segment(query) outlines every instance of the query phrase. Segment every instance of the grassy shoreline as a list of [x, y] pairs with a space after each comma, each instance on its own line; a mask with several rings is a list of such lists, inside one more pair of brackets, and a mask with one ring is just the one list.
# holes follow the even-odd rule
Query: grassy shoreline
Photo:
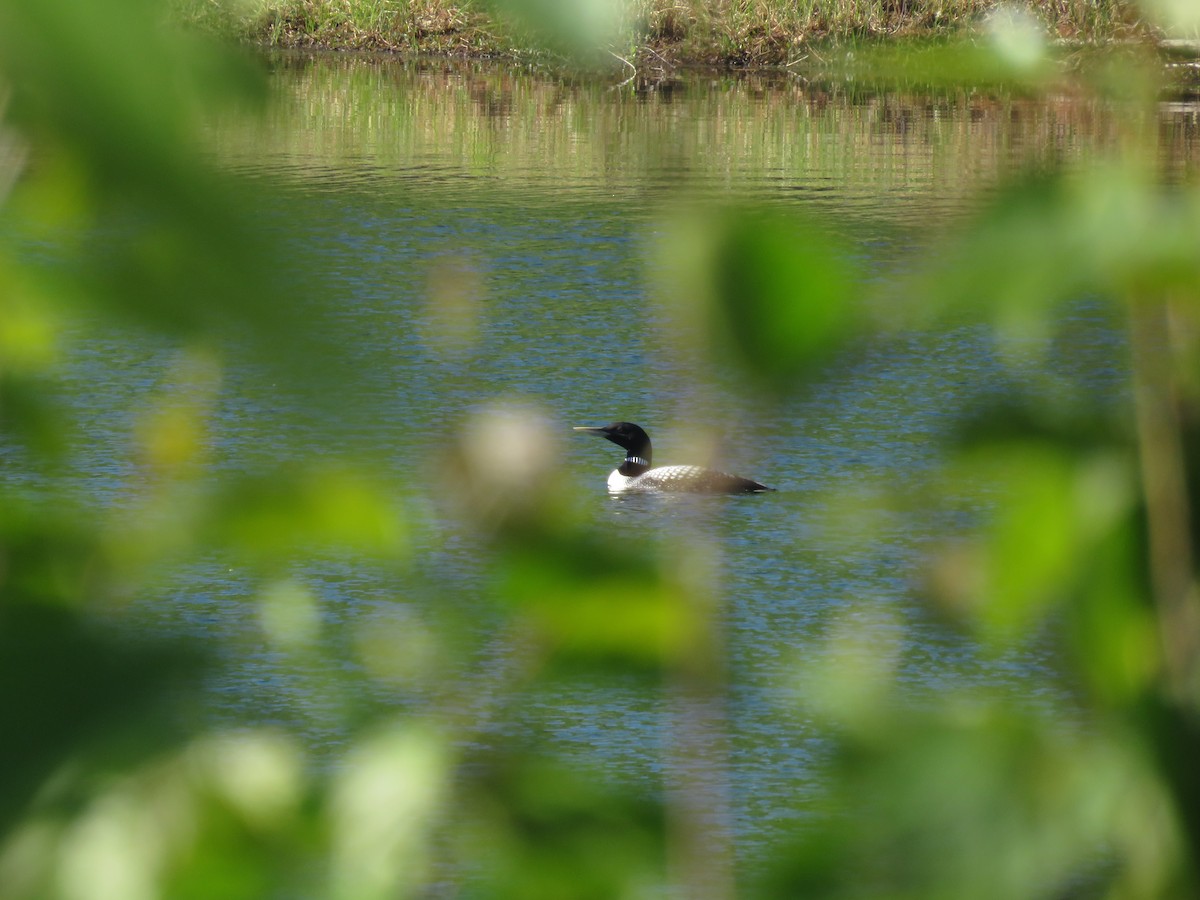
[[[768, 67], [789, 65], [824, 44], [883, 38], [951, 36], [977, 26], [996, 5], [996, 0], [632, 0], [632, 13], [626, 25], [595, 52], [637, 67], [688, 66]], [[219, 0], [184, 0], [186, 18], [195, 23], [251, 43], [278, 48], [377, 50], [525, 59], [554, 53], [532, 29], [487, 9], [479, 0], [261, 0], [252, 10]], [[1161, 37], [1132, 0], [1038, 0], [1031, 8], [1051, 36], [1074, 42], [1149, 41]]]

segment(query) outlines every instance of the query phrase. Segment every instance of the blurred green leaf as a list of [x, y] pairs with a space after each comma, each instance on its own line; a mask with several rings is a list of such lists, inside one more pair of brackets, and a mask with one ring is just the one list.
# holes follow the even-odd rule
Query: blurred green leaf
[[881, 83], [900, 86], [907, 90], [969, 85], [977, 90], [1014, 89], [1032, 91], [1045, 86], [1062, 71], [1042, 24], [1015, 4], [997, 6], [993, 14], [985, 20], [980, 34], [972, 38], [888, 40], [867, 43], [840, 57], [833, 68], [844, 77], [861, 84]]
[[513, 19], [549, 49], [569, 54], [578, 62], [602, 62], [612, 65], [612, 58], [602, 55], [602, 49], [617, 41], [624, 32], [631, 10], [626, 4], [617, 0], [486, 0], [486, 6], [501, 16]]
[[1187, 0], [1146, 0], [1141, 6], [1148, 13], [1152, 15], [1171, 37], [1195, 39], [1200, 32], [1200, 8]]
[[80, 608], [89, 601], [102, 599], [107, 563], [96, 533], [96, 520], [77, 504], [61, 496], [51, 496], [39, 502], [10, 491], [0, 505], [0, 595], [6, 603], [15, 605], [34, 604], [47, 607]]
[[1151, 688], [1161, 671], [1162, 655], [1153, 609], [1139, 579], [1145, 564], [1139, 553], [1143, 536], [1130, 516], [1096, 542], [1080, 575], [1080, 584], [1067, 609], [1063, 629], [1077, 672], [1090, 700], [1101, 707], [1116, 708], [1135, 707]]
[[699, 338], [721, 358], [756, 377], [764, 388], [785, 389], [807, 376], [869, 326], [861, 300], [861, 286], [848, 249], [828, 231], [803, 218], [750, 209], [728, 209], [715, 216], [681, 218], [674, 222], [665, 248], [672, 280], [669, 302], [683, 324], [685, 335], [699, 333]]
[[662, 808], [640, 788], [616, 782], [605, 773], [555, 757], [527, 742], [493, 752], [484, 768], [466, 786], [466, 797], [472, 801], [472, 820], [466, 827], [468, 857], [485, 864], [470, 892], [476, 897], [553, 900], [655, 895], [663, 889], [664, 818]]
[[3, 212], [11, 243], [39, 249], [24, 260], [26, 278], [45, 296], [71, 301], [90, 314], [102, 308], [175, 337], [220, 336], [231, 346], [250, 338], [257, 357], [288, 364], [295, 382], [334, 376], [344, 362], [334, 350], [323, 308], [305, 295], [299, 278], [292, 285], [295, 315], [278, 317], [274, 284], [289, 278], [288, 263], [253, 220], [256, 187], [216, 171], [206, 155], [206, 127], [218, 104], [255, 102], [262, 94], [262, 74], [246, 55], [202, 41], [171, 26], [158, 0], [134, 0], [100, 5], [74, 0], [29, 4], [8, 0], [0, 4], [0, 70], [12, 95], [6, 117], [30, 146], [29, 165]]
[[987, 460], [976, 458], [967, 463], [971, 474], [989, 484], [997, 500], [997, 509], [986, 528], [983, 549], [981, 592], [974, 610], [985, 634], [1005, 644], [1026, 631], [1066, 597], [1082, 555], [1084, 541], [1078, 530], [1076, 473], [1071, 458], [1052, 446], [1013, 442], [987, 451]]
[[407, 552], [407, 530], [401, 511], [388, 492], [354, 469], [316, 466], [264, 473], [231, 482], [217, 494], [206, 541], [225, 545], [248, 559], [265, 561], [280, 560], [323, 550], [366, 554], [396, 561]]
[[181, 720], [170, 711], [186, 701], [185, 685], [194, 683], [202, 657], [196, 648], [177, 640], [142, 639], [94, 626], [72, 612], [28, 601], [19, 585], [6, 584], [0, 606], [0, 720], [9, 724], [8, 739], [0, 743], [0, 835], [7, 831], [29, 803], [42, 792], [45, 780], [69, 759], [78, 765], [128, 767], [137, 764], [180, 733]]
[[1177, 292], [1193, 297], [1200, 288], [1200, 196], [1193, 190], [1167, 191], [1146, 178], [1134, 160], [1134, 165], [1105, 165], [1082, 172], [1036, 176], [1003, 192], [974, 225], [948, 241], [932, 265], [910, 283], [903, 312], [911, 325], [946, 315], [991, 318], [1001, 333], [1047, 332], [1047, 322], [1064, 303], [1092, 293], [1118, 300]]
[[895, 704], [875, 718], [874, 729], [845, 738], [832, 777], [836, 789], [819, 827], [805, 829], [805, 837], [781, 861], [764, 896], [1021, 897], [1076, 895], [1167, 895], [1183, 861], [1174, 842], [1175, 825], [1165, 786], [1138, 745], [1119, 729], [1084, 734], [994, 701], [951, 696], [932, 713]]
[[360, 738], [332, 786], [329, 817], [333, 826], [330, 894], [335, 897], [360, 898], [416, 896], [431, 874], [427, 869], [428, 847], [449, 787], [450, 765], [453, 758], [443, 736], [419, 723], [397, 725]]
[[601, 664], [627, 668], [657, 670], [676, 664], [693, 652], [701, 628], [695, 610], [689, 608], [684, 592], [666, 582], [651, 566], [616, 547], [583, 535], [561, 536], [503, 547], [498, 563], [503, 599], [543, 646], [543, 650], [562, 665]]

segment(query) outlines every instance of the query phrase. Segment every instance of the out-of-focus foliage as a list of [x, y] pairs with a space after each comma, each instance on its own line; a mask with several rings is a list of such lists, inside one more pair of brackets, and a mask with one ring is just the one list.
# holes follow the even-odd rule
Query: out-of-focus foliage
[[[903, 708], [885, 670], [845, 664], [840, 634], [830, 641], [829, 656], [806, 666], [807, 701], [841, 742], [834, 778], [839, 790], [826, 824], [813, 828], [765, 889], [774, 896], [1135, 896], [1189, 896], [1197, 890], [1200, 794], [1191, 759], [1200, 758], [1200, 677], [1194, 564], [1197, 402], [1194, 332], [1200, 300], [1200, 194], [1194, 185], [1164, 184], [1157, 170], [1157, 133], [1150, 114], [1157, 88], [1136, 59], [1123, 79], [1103, 68], [1095, 81], [1101, 91], [1115, 85], [1131, 106], [1118, 156], [1086, 170], [1037, 172], [1004, 190], [970, 227], [947, 239], [936, 256], [903, 280], [904, 291], [858, 301], [873, 312], [874, 341], [893, 330], [969, 321], [990, 327], [1000, 358], [1021, 358], [1033, 344], [1052, 348], [1065, 306], [1083, 301], [1110, 303], [1129, 322], [1132, 409], [1105, 397], [1076, 397], [1069, 411], [1055, 397], [1015, 399], [964, 424], [956, 461], [944, 474], [947, 499], [963, 484], [990, 484], [996, 502], [976, 533], [952, 535], [930, 562], [927, 596], [935, 608], [997, 650], [1052, 639], [1065, 649], [1069, 685], [1081, 701], [1078, 724], [1051, 720], [966, 691], [943, 697], [933, 710]], [[828, 331], [827, 293], [810, 283], [823, 277], [819, 263], [794, 280], [795, 291], [766, 292], [750, 277], [740, 291], [711, 293], [716, 318], [732, 321], [745, 309], [756, 319], [786, 323], [811, 312], [815, 334]], [[748, 343], [736, 329], [743, 363], [766, 377], [778, 377], [776, 335], [766, 332]], [[767, 231], [754, 269], [786, 272], [798, 255], [776, 250]], [[905, 67], [929, 65], [929, 78], [945, 74], [934, 55]], [[887, 50], [869, 60], [886, 71], [899, 51]], [[756, 308], [765, 298], [778, 309], [764, 313]]]
[[[361, 635], [355, 651], [367, 669], [434, 698], [422, 711], [353, 721], [347, 747], [326, 767], [308, 759], [300, 736], [266, 725], [212, 732], [191, 714], [211, 649], [135, 622], [126, 601], [152, 591], [162, 570], [215, 557], [260, 579], [257, 616], [272, 646], [305, 662], [321, 623], [302, 565], [332, 555], [401, 566], [416, 552], [403, 496], [357, 459], [327, 455], [264, 474], [213, 472], [209, 417], [230, 358], [335, 392], [342, 379], [322, 306], [283, 276], [286, 259], [249, 226], [242, 195], [204, 163], [204, 116], [214, 102], [256, 103], [255, 79], [244, 62], [172, 29], [154, 2], [0, 1], [0, 74], [6, 98], [0, 143], [0, 451], [0, 722], [0, 894], [6, 897], [419, 896], [463, 878], [472, 897], [662, 896], [669, 881], [689, 896], [731, 894], [726, 836], [689, 793], [718, 765], [723, 689], [715, 599], [702, 559], [627, 547], [590, 532], [546, 475], [555, 439], [529, 412], [502, 406], [473, 417], [446, 465], [460, 516], [495, 556], [494, 611], [507, 656], [481, 680], [445, 678], [451, 640], [432, 624], [406, 620], [395, 636]], [[1130, 321], [1132, 410], [1101, 402], [1074, 423], [1037, 404], [987, 412], [964, 429], [945, 495], [964, 479], [993, 486], [994, 505], [975, 533], [950, 535], [930, 561], [925, 592], [934, 608], [994, 649], [1052, 638], [1065, 648], [1065, 679], [1079, 699], [1079, 722], [1058, 722], [977, 693], [952, 692], [915, 711], [898, 700], [894, 648], [865, 647], [850, 629], [835, 629], [798, 674], [804, 711], [835, 744], [830, 802], [742, 895], [1176, 897], [1200, 890], [1200, 617], [1194, 579], [1200, 277], [1200, 195], [1194, 185], [1162, 185], [1148, 115], [1155, 87], [1140, 64], [1124, 79], [1106, 70], [1096, 89], [1117, 83], [1137, 104], [1119, 156], [1089, 172], [1043, 172], [1013, 187], [904, 282], [904, 295], [881, 297], [820, 222], [747, 211], [690, 220], [661, 245], [688, 329], [705, 349], [785, 395], [834, 354], [900, 330], [966, 320], [991, 328], [1002, 351], [1018, 338], [1055, 333], [1057, 309], [1087, 293]], [[131, 324], [183, 346], [164, 390], [150, 399], [136, 429], [137, 487], [125, 505], [94, 510], [60, 486], [56, 468], [68, 430], [54, 378], [73, 324], [94, 316]], [[607, 775], [587, 772], [487, 725], [532, 686], [553, 679], [633, 674], [696, 714], [674, 752], [685, 760], [660, 801]], [[1032, 91], [1048, 71], [1041, 34], [1017, 14], [993, 24], [992, 43], [907, 56], [880, 50], [867, 63], [902, 77], [1016, 79]], [[596, 39], [592, 17], [558, 20], [576, 42]], [[551, 6], [509, 3], [537, 17]]]
[[[302, 572], [322, 558], [352, 557], [357, 565], [402, 566], [411, 552], [402, 491], [381, 483], [371, 462], [324, 448], [286, 466], [217, 470], [212, 422], [227, 367], [249, 366], [278, 384], [281, 403], [301, 397], [319, 410], [347, 385], [329, 312], [288, 270], [288, 260], [250, 224], [255, 186], [232, 182], [207, 164], [205, 127], [216, 108], [252, 109], [261, 101], [257, 75], [247, 61], [177, 30], [153, 1], [95, 4], [56, 0], [45, 4], [0, 3], [0, 74], [6, 99], [1, 161], [5, 195], [0, 267], [0, 424], [6, 465], [0, 487], [0, 701], [6, 735], [0, 784], [0, 893], [7, 897], [303, 896], [370, 897], [416, 895], [467, 866], [482, 896], [607, 897], [663, 883], [662, 814], [658, 802], [604, 776], [580, 772], [544, 751], [488, 739], [489, 752], [464, 753], [489, 713], [466, 717], [457, 710], [478, 700], [436, 680], [452, 667], [453, 637], [412, 616], [386, 631], [359, 634], [353, 652], [374, 678], [444, 701], [436, 716], [356, 719], [359, 697], [337, 698], [354, 740], [323, 776], [298, 735], [265, 724], [230, 733], [205, 727], [198, 698], [213, 657], [230, 650], [171, 635], [145, 621], [146, 603], [173, 568], [216, 561], [259, 585], [257, 620], [272, 650], [318, 666], [322, 612]], [[654, 678], [677, 663], [698, 626], [652, 561], [599, 543], [547, 500], [554, 494], [519, 480], [520, 464], [496, 470], [478, 450], [496, 421], [485, 417], [468, 433], [454, 478], [463, 516], [501, 546], [499, 607], [511, 621], [517, 652], [508, 683], [488, 684], [497, 705], [544, 670], [635, 669]], [[133, 424], [132, 483], [121, 503], [94, 510], [60, 483], [61, 460], [75, 436], [54, 374], [81, 331], [97, 319], [180, 346]]]
[[[707, 344], [710, 354], [760, 378], [760, 387], [790, 390], [801, 376], [811, 376], [858, 333], [871, 329], [848, 250], [815, 223], [747, 209], [730, 209], [714, 219], [681, 213], [663, 253], [673, 266], [664, 274], [677, 328]], [[798, 295], [804, 297], [803, 305], [793, 302]]]

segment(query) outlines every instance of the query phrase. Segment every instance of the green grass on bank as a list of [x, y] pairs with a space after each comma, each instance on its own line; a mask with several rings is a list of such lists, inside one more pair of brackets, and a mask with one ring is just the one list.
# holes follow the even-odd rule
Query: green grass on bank
[[[645, 63], [783, 66], [805, 55], [812, 43], [894, 36], [950, 35], [975, 26], [997, 6], [996, 0], [629, 0], [629, 15], [602, 51]], [[488, 3], [457, 0], [254, 0], [249, 4], [232, 0], [181, 0], [193, 21], [256, 43], [283, 48], [309, 47], [522, 56], [544, 47], [530, 29], [493, 11]], [[1052, 35], [1075, 41], [1099, 41], [1153, 36], [1155, 27], [1144, 15], [1143, 6], [1130, 0], [1038, 0], [1030, 7]], [[538, 18], [538, 0], [523, 4]]]

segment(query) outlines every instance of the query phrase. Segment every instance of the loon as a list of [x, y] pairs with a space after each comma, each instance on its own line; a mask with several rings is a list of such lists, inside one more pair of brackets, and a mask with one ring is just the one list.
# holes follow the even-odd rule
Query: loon
[[610, 474], [607, 484], [610, 492], [682, 492], [705, 493], [749, 493], [775, 490], [756, 481], [697, 466], [681, 465], [651, 468], [651, 442], [645, 431], [638, 425], [626, 422], [616, 422], [603, 427], [577, 426], [573, 430], [599, 435], [621, 446], [627, 453], [622, 465]]

